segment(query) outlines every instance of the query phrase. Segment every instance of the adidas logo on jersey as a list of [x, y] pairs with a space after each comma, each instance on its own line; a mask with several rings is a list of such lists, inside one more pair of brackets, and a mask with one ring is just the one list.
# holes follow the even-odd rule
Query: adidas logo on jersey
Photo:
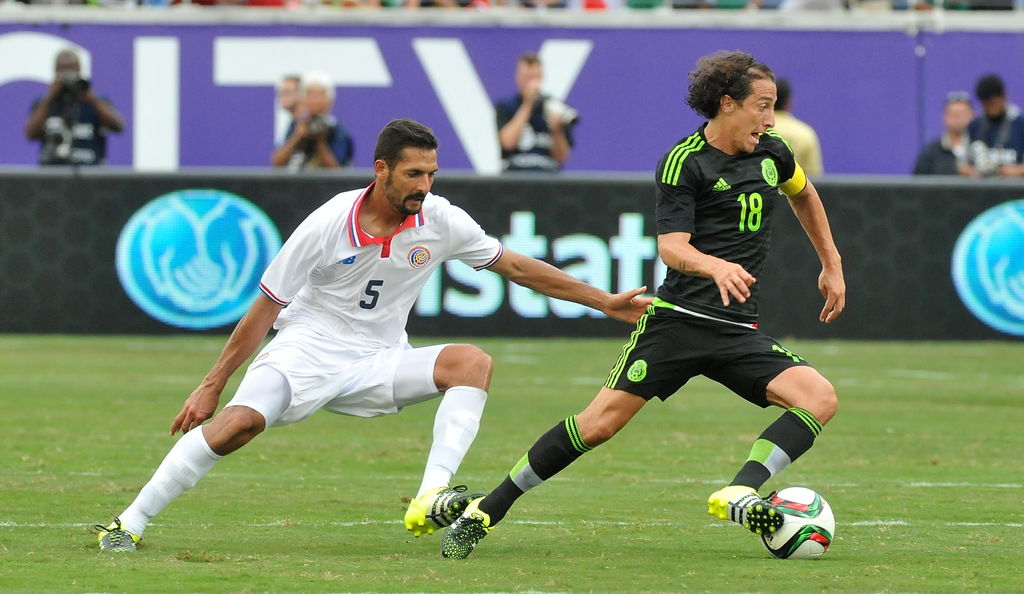
[[356, 256], [351, 256], [349, 257], [344, 259], [339, 262], [342, 264], [354, 264], [356, 260]]
[[713, 187], [713, 191], [725, 191], [731, 189], [731, 185], [728, 184], [723, 178], [719, 178]]

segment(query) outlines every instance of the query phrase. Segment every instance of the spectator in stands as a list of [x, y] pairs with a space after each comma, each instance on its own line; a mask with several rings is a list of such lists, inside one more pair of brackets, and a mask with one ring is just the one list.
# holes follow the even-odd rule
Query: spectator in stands
[[504, 171], [559, 171], [569, 156], [573, 142], [572, 130], [578, 120], [577, 112], [559, 100], [541, 94], [542, 66], [537, 53], [529, 52], [519, 58], [514, 79], [519, 90], [516, 95], [499, 101], [495, 105], [498, 133], [502, 155], [502, 163]]
[[39, 140], [41, 144], [39, 163], [43, 165], [100, 165], [106, 163], [106, 138], [108, 132], [121, 132], [124, 127], [122, 116], [106, 98], [98, 96], [91, 87], [90, 81], [82, 77], [79, 57], [72, 49], [64, 49], [57, 54], [55, 68], [55, 77], [45, 95], [35, 101], [25, 128], [26, 136], [32, 140]]
[[302, 76], [300, 83], [300, 115], [293, 120], [286, 133], [286, 140], [272, 154], [271, 161], [274, 166], [296, 171], [308, 168], [336, 168], [348, 165], [351, 161], [355, 146], [350, 135], [331, 112], [335, 96], [334, 85], [328, 75], [318, 72], [311, 72]]
[[808, 124], [797, 118], [790, 112], [792, 101], [791, 87], [789, 81], [780, 77], [777, 81], [777, 99], [775, 105], [775, 124], [773, 129], [791, 145], [797, 161], [802, 167], [806, 174], [819, 177], [824, 171], [819, 139], [814, 129]]
[[525, 8], [535, 8], [539, 9], [558, 8], [566, 8], [568, 4], [567, 0], [513, 0], [510, 4], [515, 5], [517, 4]]
[[970, 123], [968, 130], [971, 142], [969, 158], [980, 176], [1024, 176], [1024, 122], [1019, 108], [1008, 101], [1002, 79], [997, 74], [987, 74], [979, 79], [976, 88], [976, 95], [980, 102], [983, 112]]
[[[734, 9], [738, 8], [755, 9], [776, 9], [784, 11], [842, 11], [847, 9], [848, 5], [852, 4], [857, 0], [732, 0], [710, 0], [712, 5], [717, 8]], [[708, 0], [701, 0], [708, 3]]]
[[816, 10], [828, 12], [833, 12], [846, 9], [846, 3], [841, 0], [782, 0], [778, 7], [779, 10]]
[[300, 110], [299, 89], [301, 80], [298, 75], [291, 74], [283, 77], [276, 89], [278, 112], [275, 122], [275, 136], [274, 140], [275, 146], [280, 145], [286, 137], [287, 128], [299, 115]]
[[967, 128], [973, 117], [973, 109], [968, 92], [950, 92], [945, 102], [943, 112], [944, 131], [941, 137], [926, 145], [918, 155], [913, 172], [916, 175], [962, 175], [976, 177], [977, 173], [968, 161], [969, 140]]
[[402, 0], [385, 0], [385, 4], [389, 6], [402, 6], [413, 9], [424, 8], [430, 9], [432, 8], [455, 9], [461, 8], [482, 9], [486, 9], [493, 5], [500, 5], [504, 6], [508, 4], [508, 0]]

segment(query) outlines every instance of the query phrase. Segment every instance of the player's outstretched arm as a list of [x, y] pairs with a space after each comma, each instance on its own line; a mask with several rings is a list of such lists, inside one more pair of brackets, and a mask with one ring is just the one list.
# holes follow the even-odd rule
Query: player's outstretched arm
[[610, 317], [628, 323], [635, 323], [644, 313], [653, 300], [639, 296], [646, 291], [646, 286], [616, 294], [611, 294], [591, 286], [544, 262], [506, 249], [501, 258], [490, 269], [518, 284], [536, 291], [550, 297], [576, 302], [598, 310]]
[[219, 402], [221, 393], [229, 378], [240, 365], [250, 357], [266, 336], [283, 307], [261, 293], [236, 326], [216, 362], [199, 385], [186, 400], [181, 411], [175, 418], [170, 428], [171, 436], [180, 430], [184, 433], [201, 424], [213, 415]]
[[805, 187], [798, 193], [789, 197], [790, 204], [818, 255], [822, 268], [818, 281], [818, 288], [826, 300], [819, 317], [820, 322], [829, 323], [836, 319], [844, 310], [846, 302], [846, 288], [842, 269], [841, 258], [834, 242], [827, 217], [819, 195], [812, 183], [808, 180]]

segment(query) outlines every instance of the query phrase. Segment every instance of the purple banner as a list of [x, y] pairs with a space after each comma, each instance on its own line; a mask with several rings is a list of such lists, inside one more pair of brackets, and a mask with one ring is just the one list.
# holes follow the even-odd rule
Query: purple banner
[[[376, 133], [393, 117], [413, 117], [433, 127], [442, 143], [441, 168], [496, 172], [497, 142], [490, 102], [515, 93], [513, 74], [517, 58], [526, 51], [541, 51], [549, 93], [562, 97], [581, 113], [575, 148], [565, 169], [580, 171], [650, 171], [663, 152], [701, 122], [684, 103], [688, 74], [698, 57], [715, 50], [740, 48], [751, 52], [793, 83], [793, 113], [818, 129], [827, 173], [901, 174], [909, 172], [921, 142], [941, 133], [941, 102], [949, 90], [973, 90], [974, 80], [997, 63], [978, 56], [1024, 56], [1024, 39], [1014, 34], [961, 33], [909, 35], [893, 31], [814, 31], [603, 28], [314, 26], [306, 25], [0, 25], [0, 103], [6, 107], [0, 121], [0, 164], [34, 164], [39, 150], [23, 133], [31, 104], [52, 77], [55, 51], [72, 43], [86, 52], [94, 88], [112, 101], [125, 117], [126, 131], [109, 139], [109, 164], [151, 169], [203, 166], [267, 166], [274, 146], [275, 116], [273, 85], [283, 73], [326, 70], [338, 85], [334, 113], [352, 133], [356, 144], [354, 166], [370, 168]], [[1024, 98], [1024, 72], [1004, 70], [1011, 100], [1017, 90]]]

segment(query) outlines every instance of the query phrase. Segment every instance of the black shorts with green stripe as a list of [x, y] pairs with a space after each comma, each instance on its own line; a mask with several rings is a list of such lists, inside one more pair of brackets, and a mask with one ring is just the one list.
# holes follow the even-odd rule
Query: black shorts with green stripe
[[766, 388], [769, 382], [790, 367], [809, 366], [802, 358], [783, 347], [771, 337], [752, 327], [694, 316], [666, 307], [652, 305], [640, 320], [610, 374], [605, 386], [637, 395], [648, 400], [656, 397], [665, 400], [676, 392], [694, 376], [703, 375], [725, 386], [743, 398], [762, 407], [767, 407]]

